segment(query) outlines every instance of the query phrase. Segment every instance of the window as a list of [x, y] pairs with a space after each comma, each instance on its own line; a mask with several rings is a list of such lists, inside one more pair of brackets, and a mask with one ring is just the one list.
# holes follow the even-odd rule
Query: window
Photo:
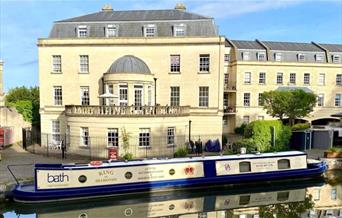
[[175, 127], [168, 127], [167, 132], [167, 145], [169, 146], [173, 146], [175, 143]]
[[230, 54], [224, 54], [224, 60], [225, 62], [229, 62], [230, 60]]
[[336, 77], [336, 85], [340, 85], [341, 87], [342, 83], [342, 74], [337, 74]]
[[316, 201], [320, 200], [320, 190], [318, 187], [315, 191], [313, 199]]
[[186, 26], [183, 24], [177, 24], [179, 25], [174, 25], [173, 30], [174, 37], [175, 36], [185, 36], [186, 34]]
[[170, 55], [170, 71], [173, 72], [179, 73], [180, 71], [180, 55]]
[[209, 72], [210, 68], [210, 55], [208, 54], [202, 54], [199, 56], [200, 60], [199, 71], [202, 72]]
[[80, 73], [88, 73], [89, 71], [89, 60], [88, 55], [80, 55]]
[[84, 146], [86, 147], [89, 146], [89, 131], [88, 127], [81, 127], [81, 138], [80, 142], [81, 144], [79, 145]]
[[244, 83], [247, 84], [251, 84], [251, 72], [245, 72], [244, 77]]
[[341, 94], [336, 94], [335, 97], [335, 103], [334, 103], [336, 107], [340, 107], [341, 105]]
[[55, 86], [53, 87], [54, 91], [54, 105], [62, 105], [62, 86]]
[[278, 160], [278, 169], [290, 169], [290, 161], [287, 159], [282, 159]]
[[209, 87], [205, 86], [201, 87], [199, 87], [199, 107], [208, 107], [209, 103]]
[[260, 72], [259, 75], [259, 84], [265, 84], [266, 82], [266, 73], [264, 72]]
[[283, 73], [282, 72], [278, 72], [277, 75], [276, 79], [277, 81], [276, 80], [277, 84], [283, 84]]
[[134, 100], [135, 110], [140, 110], [143, 108], [141, 108], [143, 104], [143, 86], [141, 85], [134, 85]]
[[118, 32], [117, 31], [117, 26], [113, 25], [108, 25], [106, 29], [106, 37], [117, 37]]
[[277, 195], [277, 201], [287, 201], [289, 198], [289, 194], [291, 194], [287, 191], [285, 192], [278, 192]]
[[323, 55], [321, 54], [316, 54], [315, 56], [316, 62], [323, 62]]
[[340, 63], [341, 59], [340, 60], [340, 55], [334, 55], [332, 56], [333, 62], [334, 63]]
[[324, 73], [320, 73], [319, 75], [319, 79], [318, 84], [321, 85], [325, 85], [325, 74]]
[[305, 61], [305, 55], [303, 54], [299, 54], [297, 55], [298, 61], [302, 62]]
[[122, 106], [127, 106], [128, 104], [128, 85], [119, 85], [119, 105]]
[[296, 74], [294, 73], [290, 73], [289, 83], [292, 84], [296, 84]]
[[139, 138], [139, 146], [142, 147], [147, 147], [151, 146], [150, 143], [150, 128], [142, 128], [140, 129]]
[[179, 106], [180, 104], [180, 87], [170, 87], [170, 106]]
[[243, 116], [243, 123], [248, 124], [250, 121], [250, 117], [248, 116]]
[[245, 61], [250, 59], [250, 57], [248, 56], [250, 56], [249, 53], [250, 52], [242, 52], [242, 59]]
[[88, 105], [90, 104], [89, 93], [89, 87], [87, 86], [83, 86], [85, 87], [81, 87], [81, 105]]
[[258, 116], [258, 120], [264, 120], [264, 116]]
[[[107, 87], [107, 93], [113, 94], [113, 84], [108, 84]], [[114, 99], [112, 98], [107, 98], [106, 101], [106, 105], [110, 105], [110, 106], [114, 105]]]
[[281, 61], [282, 59], [282, 54], [280, 53], [275, 53], [275, 61]]
[[317, 106], [322, 106], [320, 107], [324, 106], [324, 95], [325, 94], [321, 93], [319, 95], [318, 93], [317, 102]]
[[109, 128], [107, 134], [107, 145], [108, 147], [117, 146], [119, 145], [119, 136], [118, 129], [116, 128]]
[[303, 80], [305, 85], [309, 85], [310, 83], [310, 74], [308, 73], [304, 73], [304, 79]]
[[336, 187], [335, 187], [331, 189], [331, 200], [337, 200], [337, 191]]
[[53, 143], [59, 143], [61, 139], [60, 130], [60, 121], [56, 120], [53, 120], [52, 123], [52, 137]]
[[144, 28], [144, 36], [147, 37], [155, 37], [156, 35], [156, 25], [152, 24], [148, 24], [150, 25], [146, 25]]
[[55, 73], [60, 73], [61, 71], [61, 56], [59, 55], [54, 55], [52, 56], [53, 60], [53, 67], [52, 71]]
[[79, 38], [83, 38], [88, 36], [88, 31], [87, 26], [83, 25], [79, 26], [78, 27], [78, 36]]
[[[250, 195], [241, 195], [239, 201], [239, 205], [248, 205], [250, 202]], [[241, 216], [243, 217], [240, 216], [243, 215], [242, 213], [239, 217], [239, 218], [247, 218], [246, 214], [245, 217]]]
[[148, 86], [148, 101], [147, 105], [150, 106], [152, 105], [152, 87], [150, 86]]
[[250, 98], [251, 94], [249, 93], [244, 93], [243, 102], [243, 104], [245, 107], [249, 107], [250, 105]]
[[258, 96], [258, 106], [263, 106], [262, 95], [264, 93], [259, 93]]
[[264, 52], [258, 52], [257, 55], [258, 61], [265, 61], [266, 59], [266, 53]]
[[239, 163], [239, 168], [240, 172], [251, 172], [251, 166], [250, 162], [244, 161]]
[[228, 84], [229, 82], [229, 74], [225, 73], [227, 74], [224, 74], [224, 84]]

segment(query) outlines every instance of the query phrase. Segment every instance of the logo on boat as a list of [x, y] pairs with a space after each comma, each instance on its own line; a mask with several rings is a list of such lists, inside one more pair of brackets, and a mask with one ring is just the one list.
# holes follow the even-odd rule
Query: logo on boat
[[195, 170], [194, 167], [190, 166], [189, 166], [185, 168], [185, 174], [188, 175], [193, 175]]
[[225, 166], [224, 167], [226, 171], [230, 171], [231, 169], [230, 165], [227, 163], [223, 165]]
[[69, 176], [65, 174], [63, 173], [65, 172], [55, 175], [48, 173], [47, 176], [47, 182], [50, 183], [56, 183], [65, 182], [69, 182]]

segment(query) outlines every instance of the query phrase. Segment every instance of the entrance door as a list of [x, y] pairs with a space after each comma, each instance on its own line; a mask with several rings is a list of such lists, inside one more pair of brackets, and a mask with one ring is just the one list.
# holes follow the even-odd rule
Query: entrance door
[[134, 96], [134, 100], [135, 110], [140, 110], [142, 109], [143, 101], [143, 86], [141, 85], [135, 85], [134, 87], [134, 91], [135, 95]]

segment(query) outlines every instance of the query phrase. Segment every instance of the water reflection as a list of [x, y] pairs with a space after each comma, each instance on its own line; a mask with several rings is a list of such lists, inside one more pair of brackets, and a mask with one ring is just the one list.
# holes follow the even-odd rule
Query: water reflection
[[85, 201], [78, 201], [30, 206], [11, 203], [5, 206], [5, 210], [4, 217], [16, 217], [15, 214], [19, 215], [32, 215], [27, 217], [50, 218], [93, 218], [110, 217], [121, 218], [125, 217], [138, 218], [146, 217], [191, 218], [189, 217], [208, 218], [212, 217], [219, 218], [256, 218], [260, 217], [265, 218], [286, 218], [305, 217], [309, 218], [338, 217], [342, 217], [342, 186], [335, 184], [330, 185], [320, 178], [319, 180], [281, 183], [265, 183], [257, 185], [252, 185], [241, 187], [224, 186], [202, 189], [196, 189], [148, 194], [143, 194], [121, 197], [96, 199]]

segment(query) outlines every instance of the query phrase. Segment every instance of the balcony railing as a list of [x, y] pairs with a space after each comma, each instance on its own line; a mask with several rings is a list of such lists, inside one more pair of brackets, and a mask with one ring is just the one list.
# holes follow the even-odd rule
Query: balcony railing
[[139, 117], [150, 116], [188, 116], [190, 113], [190, 106], [131, 106], [92, 106], [70, 105], [65, 105], [65, 111], [67, 116], [118, 116], [116, 117], [123, 116], [135, 116]]
[[224, 114], [235, 114], [236, 112], [236, 106], [228, 106], [224, 107]]
[[232, 92], [236, 92], [236, 85], [226, 84], [224, 84], [224, 91], [228, 92], [228, 91]]

